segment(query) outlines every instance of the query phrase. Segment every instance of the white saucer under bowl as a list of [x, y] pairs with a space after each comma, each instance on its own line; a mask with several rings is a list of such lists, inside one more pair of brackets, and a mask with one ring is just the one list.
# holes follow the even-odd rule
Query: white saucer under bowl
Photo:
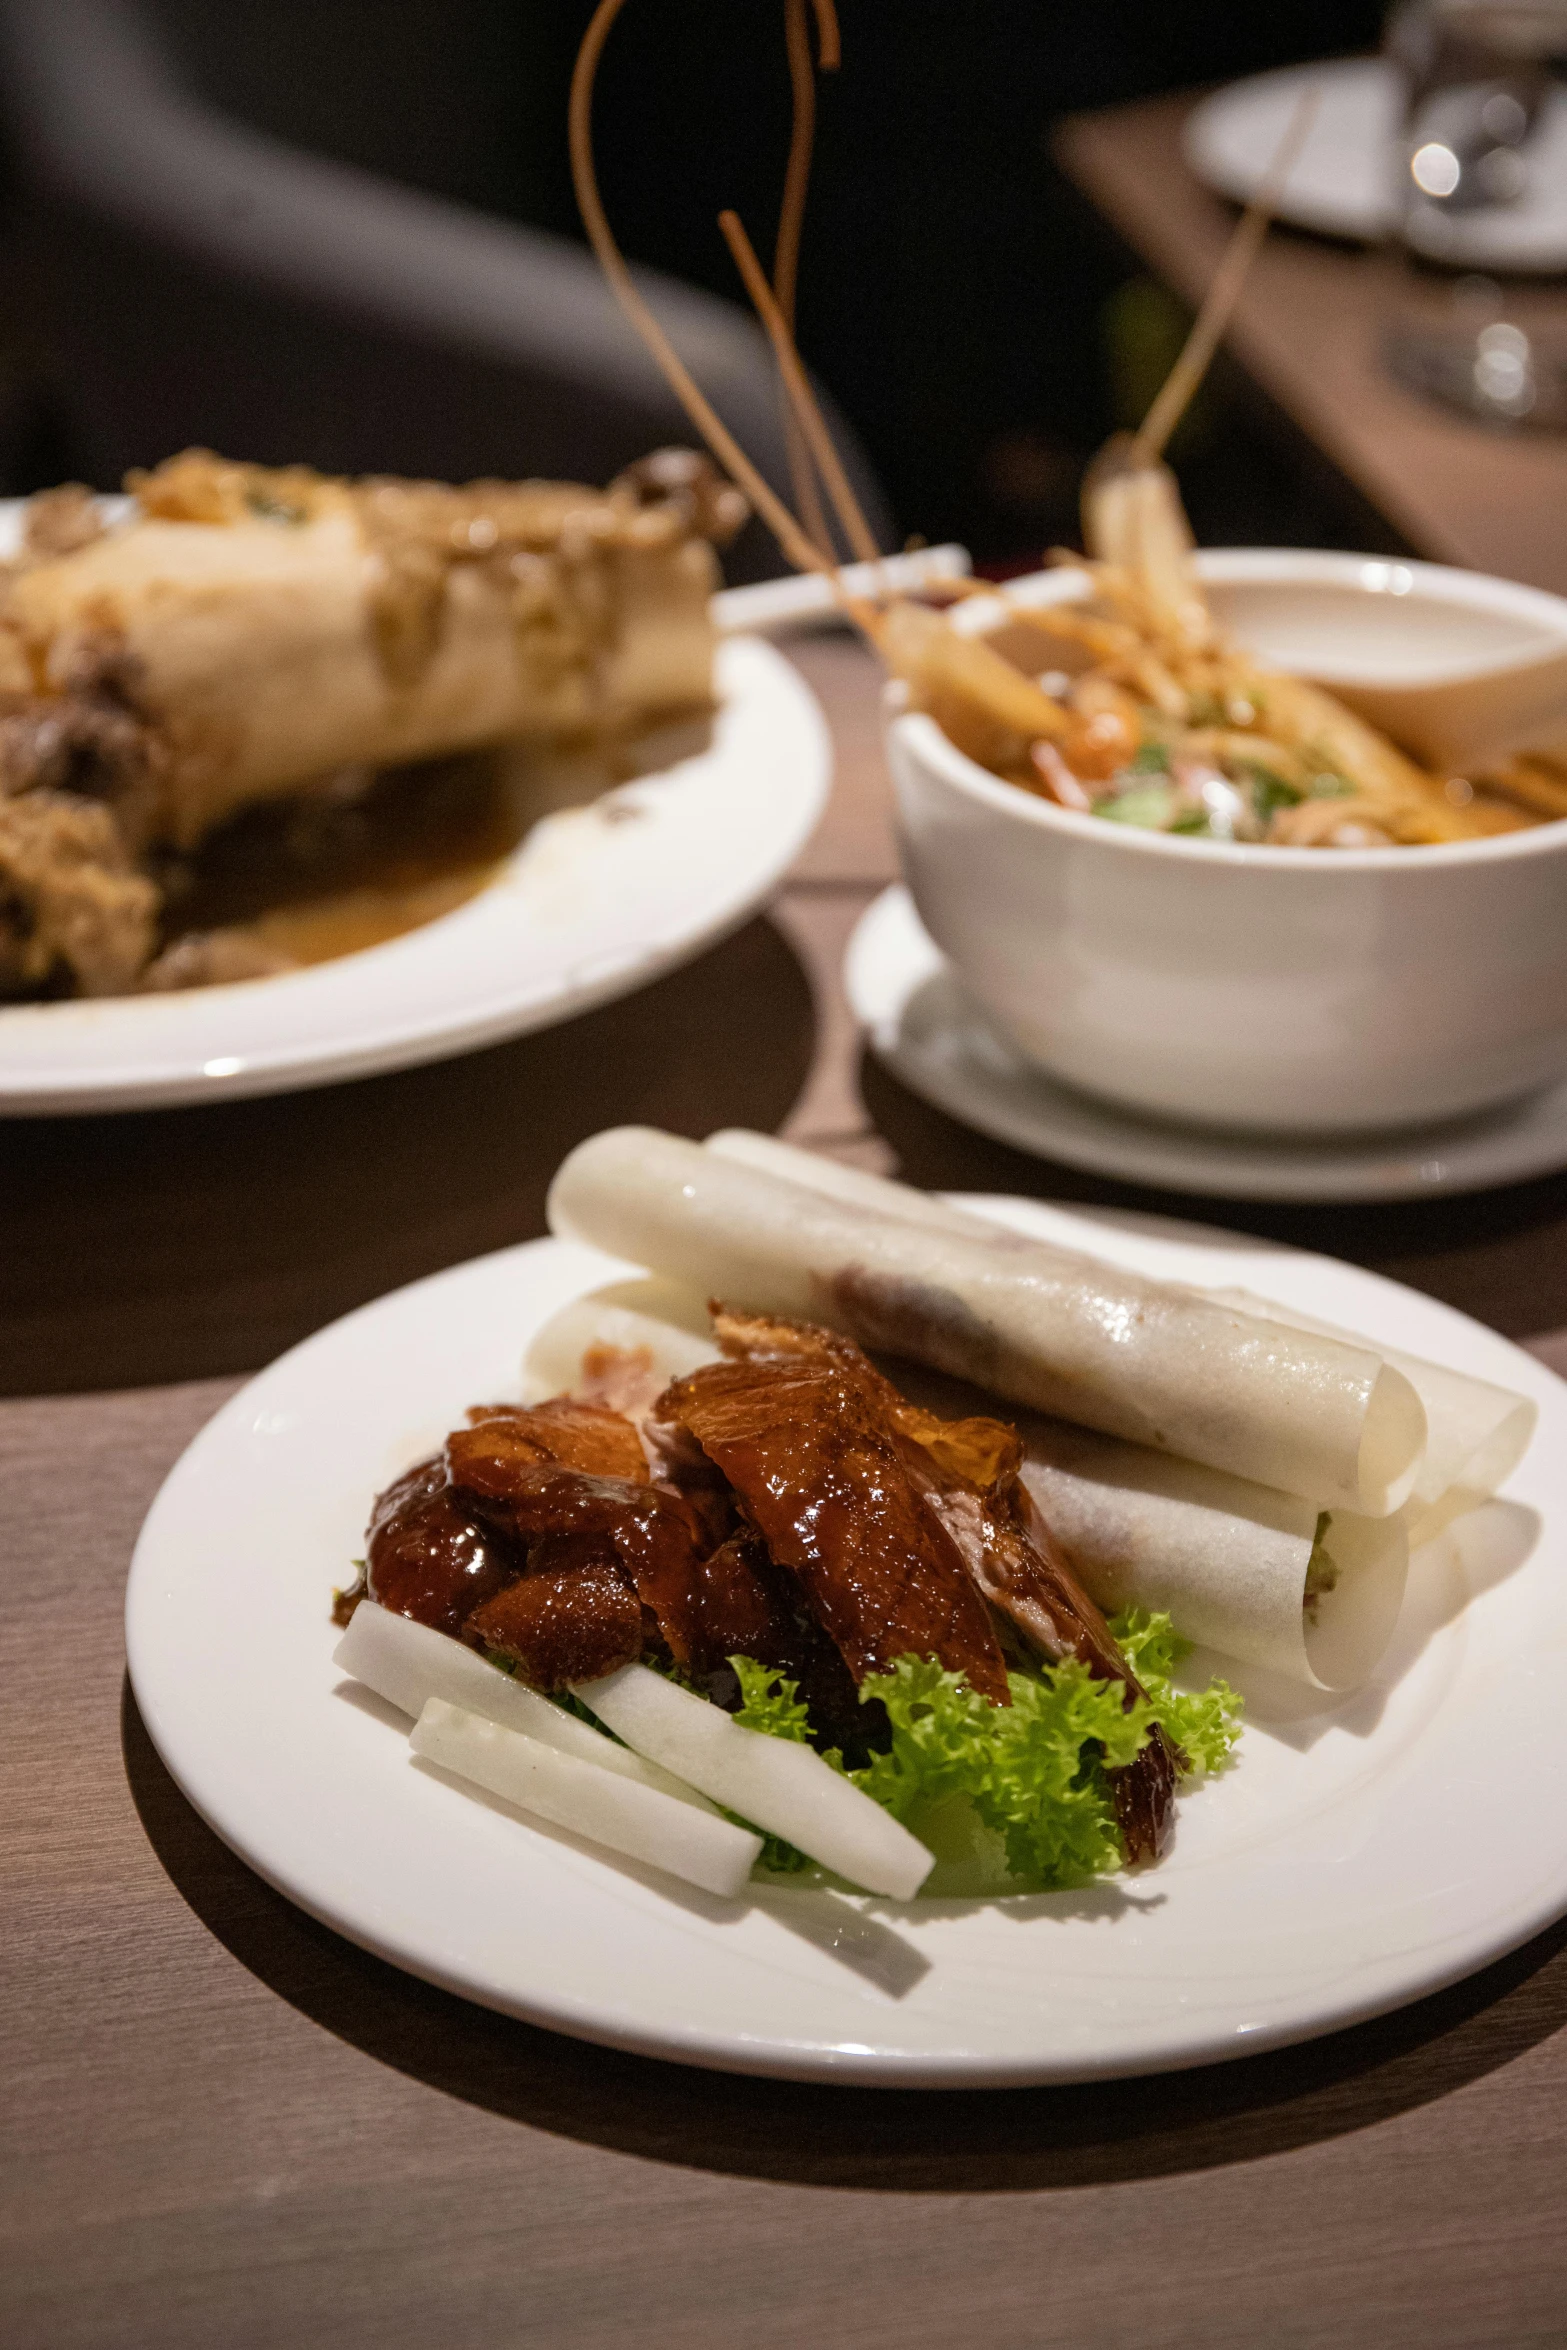
[[1316, 1201], [1398, 1199], [1477, 1190], [1567, 1166], [1567, 1082], [1513, 1105], [1442, 1125], [1390, 1134], [1312, 1139], [1235, 1134], [1165, 1124], [1080, 1092], [1028, 1062], [964, 988], [922, 925], [906, 888], [894, 884], [867, 909], [850, 940], [844, 982], [853, 1011], [878, 1058], [910, 1089], [976, 1130], [1050, 1160], [1166, 1189], [1237, 1198]]

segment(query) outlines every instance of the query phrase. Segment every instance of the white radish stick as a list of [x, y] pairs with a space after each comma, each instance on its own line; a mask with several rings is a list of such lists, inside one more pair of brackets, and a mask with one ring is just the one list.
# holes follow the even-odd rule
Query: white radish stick
[[434, 1697], [423, 1708], [409, 1739], [415, 1754], [553, 1824], [730, 1900], [740, 1896], [762, 1848], [762, 1839], [705, 1810], [698, 1811], [662, 1792]]
[[777, 1738], [742, 1727], [714, 1705], [643, 1666], [631, 1664], [595, 1682], [578, 1685], [576, 1694], [629, 1745], [664, 1765], [720, 1803], [794, 1845], [827, 1868], [870, 1891], [901, 1900], [912, 1899], [934, 1864], [934, 1855], [876, 1803], [831, 1768], [809, 1745]]
[[706, 1812], [712, 1808], [700, 1794], [507, 1674], [456, 1639], [366, 1599], [360, 1602], [332, 1658], [339, 1670], [364, 1684], [408, 1717], [418, 1719], [430, 1698], [437, 1698]]

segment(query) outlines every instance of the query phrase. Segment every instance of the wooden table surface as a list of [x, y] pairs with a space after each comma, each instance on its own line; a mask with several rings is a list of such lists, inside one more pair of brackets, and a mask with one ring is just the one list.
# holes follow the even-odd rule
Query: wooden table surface
[[[1423, 556], [1567, 593], [1567, 435], [1502, 431], [1468, 421], [1408, 393], [1388, 376], [1378, 351], [1390, 290], [1385, 263], [1355, 248], [1276, 227], [1250, 274], [1225, 341], [1233, 357], [1413, 550]], [[1196, 180], [1182, 158], [1179, 137], [1194, 99], [1175, 96], [1072, 119], [1056, 134], [1055, 153], [1065, 169], [1152, 270], [1194, 307], [1205, 291], [1235, 223], [1235, 211]]]
[[244, 1374], [320, 1322], [400, 1281], [542, 1230], [543, 1185], [565, 1148], [603, 1123], [642, 1118], [698, 1134], [723, 1122], [763, 1125], [922, 1182], [1149, 1205], [1329, 1247], [1438, 1293], [1567, 1364], [1567, 1178], [1446, 1204], [1314, 1211], [1166, 1199], [1074, 1176], [973, 1138], [860, 1062], [836, 980], [852, 920], [894, 870], [869, 659], [844, 638], [798, 648], [834, 722], [841, 762], [835, 809], [771, 914], [629, 1003], [458, 1063], [284, 1100], [134, 1117], [1, 1127], [0, 1403], [0, 1675], [5, 1727], [0, 1836], [0, 2340], [11, 2350], [420, 2350], [472, 2342], [540, 2350], [786, 2350], [843, 2336], [868, 2350], [990, 2341], [1117, 2350], [1259, 2350], [1259, 2345], [1559, 2345], [1567, 2336], [1567, 1926], [1441, 1997], [1310, 2047], [1166, 2078], [1061, 2092], [906, 2094], [734, 2080], [593, 2049], [502, 2019], [406, 1978], [306, 1919], [231, 1856], [184, 1802], [153, 1753], [124, 1680], [121, 1593], [138, 1522], [179, 1451]]

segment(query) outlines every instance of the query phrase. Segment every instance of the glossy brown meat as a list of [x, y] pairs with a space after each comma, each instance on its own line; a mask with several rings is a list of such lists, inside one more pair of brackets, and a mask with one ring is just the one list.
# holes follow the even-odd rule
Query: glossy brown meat
[[592, 1473], [540, 1456], [529, 1432], [518, 1433], [505, 1417], [488, 1417], [448, 1437], [445, 1465], [452, 1484], [475, 1515], [523, 1544], [551, 1534], [591, 1534], [608, 1538], [654, 1607], [663, 1588], [684, 1583], [691, 1554], [702, 1550], [700, 1526], [680, 1497], [650, 1485], [624, 1476]]
[[487, 1426], [497, 1430], [496, 1443], [505, 1442], [508, 1459], [537, 1465], [554, 1461], [590, 1474], [644, 1484], [650, 1479], [647, 1463], [635, 1426], [621, 1412], [602, 1403], [563, 1395], [532, 1407], [497, 1405], [473, 1407], [466, 1416], [471, 1427]]
[[[642, 1478], [591, 1473], [540, 1457], [540, 1416], [496, 1412], [453, 1434], [446, 1449], [450, 1476], [470, 1508], [518, 1541], [530, 1543], [530, 1573], [537, 1567], [539, 1538], [566, 1535], [590, 1538], [608, 1547], [651, 1619], [650, 1625], [678, 1663], [702, 1674], [713, 1671], [735, 1652], [783, 1667], [801, 1643], [784, 1638], [792, 1627], [768, 1561], [752, 1547], [729, 1541], [735, 1522], [732, 1506], [711, 1507], [714, 1497], [700, 1492], [689, 1502], [680, 1491], [650, 1484], [637, 1432], [623, 1419], [617, 1425], [635, 1443]], [[582, 1460], [626, 1456], [611, 1427], [616, 1415], [599, 1411], [595, 1430], [585, 1418], [572, 1424], [570, 1439]], [[547, 1423], [542, 1433], [551, 1442], [558, 1423]]]
[[[1071, 1655], [1098, 1678], [1123, 1682], [1129, 1702], [1144, 1694], [1099, 1609], [1081, 1585], [1016, 1469], [1022, 1453], [1012, 1430], [976, 1419], [944, 1424], [912, 1406], [899, 1414], [905, 1442], [920, 1451], [930, 1470], [929, 1502], [952, 1533], [978, 1589], [1035, 1652], [1052, 1662]], [[1126, 1856], [1135, 1863], [1156, 1859], [1171, 1831], [1176, 1780], [1185, 1761], [1157, 1723], [1132, 1763], [1109, 1774]], [[974, 1471], [993, 1461], [997, 1469], [987, 1488], [955, 1467], [961, 1459]]]
[[403, 1614], [443, 1632], [460, 1636], [470, 1612], [522, 1572], [524, 1556], [514, 1544], [470, 1515], [448, 1485], [443, 1462], [437, 1457], [412, 1469], [376, 1499], [367, 1535], [366, 1584], [369, 1594], [390, 1611]]
[[[1086, 1592], [1021, 1480], [1022, 1442], [1006, 1424], [980, 1415], [948, 1420], [905, 1400], [847, 1338], [816, 1326], [714, 1307], [715, 1330], [727, 1355], [797, 1365], [833, 1366], [874, 1401], [895, 1433], [906, 1471], [929, 1511], [941, 1521], [980, 1595], [1048, 1662], [1074, 1656], [1099, 1678], [1121, 1680], [1130, 1700], [1144, 1694], [1098, 1608]], [[1175, 1782], [1185, 1760], [1158, 1725], [1132, 1764], [1110, 1774], [1125, 1850], [1133, 1862], [1155, 1859], [1171, 1831]]]
[[512, 1661], [523, 1678], [536, 1688], [556, 1691], [575, 1681], [596, 1679], [640, 1657], [643, 1649], [643, 1614], [640, 1600], [624, 1574], [612, 1544], [603, 1536], [567, 1536], [542, 1538], [530, 1553], [529, 1572], [487, 1600], [468, 1619], [467, 1636]]
[[788, 1354], [750, 1356], [705, 1367], [666, 1390], [658, 1416], [684, 1425], [734, 1488], [742, 1509], [775, 1561], [798, 1576], [812, 1610], [835, 1643], [857, 1684], [909, 1652], [934, 1658], [998, 1703], [1008, 1703], [1004, 1661], [988, 1616], [946, 1531], [917, 1493], [884, 1415], [855, 1362], [801, 1347]]

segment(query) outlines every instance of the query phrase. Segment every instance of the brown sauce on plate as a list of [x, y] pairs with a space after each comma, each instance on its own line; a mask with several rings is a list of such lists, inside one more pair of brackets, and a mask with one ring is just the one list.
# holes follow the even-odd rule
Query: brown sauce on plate
[[489, 886], [538, 820], [562, 809], [589, 804], [616, 786], [702, 747], [710, 730], [705, 717], [636, 737], [582, 744], [522, 743], [386, 770], [370, 776], [348, 772], [328, 788], [246, 811], [165, 872], [164, 948], [186, 937], [222, 934], [297, 966], [317, 965], [403, 935], [459, 908]]

